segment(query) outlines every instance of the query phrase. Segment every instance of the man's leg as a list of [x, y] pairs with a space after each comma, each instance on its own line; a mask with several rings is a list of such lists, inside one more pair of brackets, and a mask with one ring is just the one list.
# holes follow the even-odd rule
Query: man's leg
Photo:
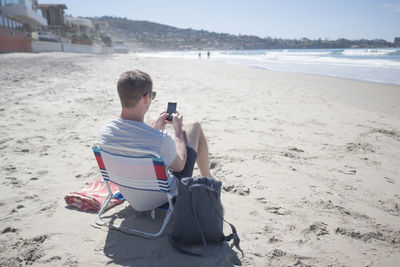
[[194, 122], [186, 125], [185, 124], [183, 128], [186, 134], [185, 143], [191, 148], [197, 152], [197, 157], [196, 161], [200, 170], [201, 176], [211, 176], [209, 168], [209, 155], [207, 142], [200, 124], [198, 122]]

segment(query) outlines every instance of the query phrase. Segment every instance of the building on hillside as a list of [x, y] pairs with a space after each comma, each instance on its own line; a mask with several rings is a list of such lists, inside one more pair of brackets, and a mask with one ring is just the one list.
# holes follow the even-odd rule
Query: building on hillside
[[62, 35], [65, 29], [66, 23], [65, 25], [64, 14], [64, 9], [67, 9], [67, 6], [64, 4], [39, 4], [38, 7], [42, 12], [43, 16], [47, 21], [47, 27], [49, 31]]
[[118, 41], [114, 42], [114, 53], [120, 53], [127, 54], [129, 53], [129, 49], [123, 41]]
[[2, 11], [2, 15], [13, 19], [19, 21], [24, 24], [27, 30], [34, 30], [43, 26], [47, 26], [47, 21], [42, 15], [42, 11], [36, 8], [38, 4], [36, 0], [1, 0]]
[[112, 47], [113, 46], [111, 37], [109, 36], [107, 31], [109, 27], [109, 23], [106, 21], [93, 21], [94, 28], [93, 31], [94, 36], [99, 37], [101, 38], [98, 40], [101, 40], [105, 46], [110, 47]]
[[0, 0], [0, 52], [29, 52], [32, 50], [31, 45], [31, 32], [42, 28], [43, 27], [47, 26], [47, 21], [42, 15], [41, 10], [36, 9], [38, 4], [36, 0]]
[[80, 34], [84, 33], [89, 34], [90, 34], [90, 32], [93, 27], [92, 21], [88, 19], [80, 18], [76, 18], [68, 16], [66, 16], [65, 19], [67, 24], [68, 24], [76, 26], [77, 33]]
[[45, 31], [38, 32], [38, 40], [42, 41], [59, 42], [68, 42], [67, 33], [69, 32], [73, 32], [76, 30], [65, 23], [64, 15], [64, 11], [68, 7], [64, 4], [39, 4], [38, 7], [42, 12], [43, 16], [46, 18], [48, 26]]
[[92, 21], [88, 19], [80, 18], [76, 18], [68, 16], [67, 17], [66, 15], [65, 20], [69, 27], [73, 30], [73, 34], [69, 36], [73, 44], [79, 44], [92, 45], [93, 43], [93, 38], [91, 34], [93, 26]]
[[400, 37], [396, 37], [395, 39], [394, 37], [394, 46], [396, 47], [400, 47]]
[[109, 27], [109, 23], [105, 21], [95, 21], [94, 23], [93, 21], [94, 27], [94, 32], [97, 33], [103, 33], [105, 29]]

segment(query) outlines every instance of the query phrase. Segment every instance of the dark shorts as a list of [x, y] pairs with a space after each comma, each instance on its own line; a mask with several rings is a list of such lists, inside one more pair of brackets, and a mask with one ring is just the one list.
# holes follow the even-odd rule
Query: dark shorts
[[179, 179], [183, 178], [184, 177], [192, 177], [193, 172], [195, 163], [197, 158], [197, 154], [195, 150], [188, 146], [186, 146], [187, 152], [187, 158], [184, 169], [180, 172], [173, 172], [174, 175]]

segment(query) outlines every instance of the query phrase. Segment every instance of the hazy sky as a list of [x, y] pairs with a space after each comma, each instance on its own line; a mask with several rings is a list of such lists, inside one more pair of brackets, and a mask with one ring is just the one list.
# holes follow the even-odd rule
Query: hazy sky
[[335, 39], [339, 38], [356, 39], [385, 39], [392, 42], [395, 37], [400, 37], [400, 0], [229, 0], [204, 0], [200, 1], [180, 0], [143, 0], [139, 1], [125, 0], [39, 0], [39, 3], [65, 3], [68, 8], [65, 12], [74, 16], [101, 16], [105, 15], [123, 17], [135, 20], [145, 20], [182, 28], [203, 29], [209, 31], [236, 34], [243, 34], [256, 35], [261, 37], [294, 38], [300, 38], [304, 37], [312, 39], [324, 38]]

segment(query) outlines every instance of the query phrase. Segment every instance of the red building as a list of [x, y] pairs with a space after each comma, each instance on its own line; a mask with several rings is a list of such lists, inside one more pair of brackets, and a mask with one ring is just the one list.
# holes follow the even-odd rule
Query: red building
[[0, 0], [0, 53], [13, 52], [32, 52], [31, 43], [32, 42], [31, 33], [34, 30], [47, 25], [46, 19], [41, 15], [41, 11], [37, 9], [37, 0]]

